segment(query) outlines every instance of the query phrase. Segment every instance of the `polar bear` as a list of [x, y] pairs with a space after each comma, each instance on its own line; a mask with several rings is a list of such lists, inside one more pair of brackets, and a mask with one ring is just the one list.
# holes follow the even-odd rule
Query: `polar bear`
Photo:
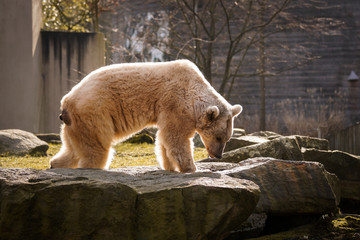
[[158, 129], [156, 141], [156, 153], [157, 159], [163, 169], [171, 171], [185, 172], [195, 172], [196, 168], [193, 158], [193, 146], [192, 139], [195, 133], [198, 132], [211, 158], [221, 158], [225, 144], [230, 139], [233, 129], [233, 119], [243, 110], [240, 105], [230, 105], [206, 80], [195, 64], [187, 60], [176, 60], [176, 61], [157, 63], [129, 63], [106, 66], [92, 72], [81, 81], [67, 94], [61, 100], [61, 113], [60, 118], [64, 123], [61, 130], [61, 139], [63, 144], [59, 152], [50, 161], [51, 168], [108, 168], [111, 162], [113, 152], [111, 146], [114, 142], [121, 141], [149, 126], [157, 125]]

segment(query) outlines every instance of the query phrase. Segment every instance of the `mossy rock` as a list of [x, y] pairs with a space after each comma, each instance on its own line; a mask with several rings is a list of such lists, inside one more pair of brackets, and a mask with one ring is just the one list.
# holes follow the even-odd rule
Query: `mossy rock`
[[[331, 217], [323, 215], [320, 220], [313, 224], [309, 224], [295, 228], [286, 231], [268, 235], [266, 235], [256, 238], [251, 238], [251, 240], [281, 240], [285, 239], [292, 240], [306, 239], [313, 240], [344, 239], [352, 239], [357, 240], [360, 236], [360, 215], [340, 215], [335, 217]], [[303, 237], [306, 236], [306, 238]]]
[[349, 215], [347, 216], [338, 218], [331, 221], [331, 226], [333, 231], [347, 233], [359, 233], [360, 231], [360, 215]]
[[142, 143], [148, 143], [153, 144], [155, 142], [153, 137], [146, 133], [142, 133], [138, 134], [125, 141], [127, 143], [137, 143], [135, 144]]
[[36, 134], [37, 137], [42, 140], [48, 143], [61, 144], [61, 142], [60, 135], [56, 133], [42, 133], [40, 134]]

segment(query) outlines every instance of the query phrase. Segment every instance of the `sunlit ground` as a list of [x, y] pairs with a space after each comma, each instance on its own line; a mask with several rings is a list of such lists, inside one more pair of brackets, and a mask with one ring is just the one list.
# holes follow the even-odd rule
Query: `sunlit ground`
[[[121, 143], [113, 147], [117, 151], [112, 162], [109, 168], [118, 168], [128, 166], [153, 165], [158, 165], [155, 154], [154, 144], [143, 143], [141, 144]], [[49, 144], [49, 149], [47, 152], [48, 156], [32, 156], [28, 155], [21, 157], [16, 156], [12, 156], [0, 155], [0, 167], [13, 168], [24, 168], [45, 169], [49, 168], [49, 162], [52, 156], [54, 156], [59, 150], [61, 146], [60, 144]], [[203, 159], [208, 156], [206, 150], [202, 148], [195, 148], [194, 155], [195, 161]]]

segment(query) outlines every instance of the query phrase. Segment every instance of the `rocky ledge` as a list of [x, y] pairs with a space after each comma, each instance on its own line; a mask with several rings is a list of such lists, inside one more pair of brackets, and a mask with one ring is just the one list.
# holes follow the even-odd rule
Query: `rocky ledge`
[[238, 163], [247, 159], [258, 157], [267, 157], [285, 160], [299, 161], [316, 162], [323, 164], [326, 170], [336, 175], [340, 180], [342, 202], [352, 202], [356, 205], [360, 205], [360, 156], [353, 155], [348, 153], [335, 150], [329, 150], [329, 144], [326, 139], [322, 139], [304, 136], [281, 136], [277, 134], [265, 134], [259, 133], [255, 135], [248, 135], [237, 137], [233, 137], [227, 145], [227, 150], [222, 159], [205, 159], [201, 162], [221, 162]]
[[80, 169], [60, 169], [50, 170], [12, 169], [0, 168], [0, 239], [222, 239], [227, 236], [249, 217], [256, 207], [259, 197], [259, 187], [249, 180], [234, 178], [218, 172], [200, 172], [192, 174], [180, 174], [163, 171], [156, 167], [133, 167], [111, 171]]
[[192, 174], [173, 173], [161, 170], [156, 166], [122, 168], [109, 171], [84, 169], [63, 169], [45, 170], [0, 168], [0, 239], [157, 239], [224, 239], [239, 232], [244, 232], [242, 225], [253, 212], [257, 214], [290, 216], [305, 214], [313, 214], [318, 215], [336, 212], [339, 199], [338, 179], [335, 175], [327, 172], [320, 163], [286, 161], [269, 158], [255, 158], [237, 164], [229, 163], [197, 163], [199, 172]]
[[[199, 171], [193, 174], [174, 173], [160, 170], [158, 166], [132, 167], [111, 170], [69, 169], [39, 170], [29, 169], [12, 169], [0, 168], [0, 239], [154, 239], [246, 239], [252, 236], [266, 235], [264, 239], [285, 239], [283, 238], [268, 238], [270, 233], [275, 233], [320, 220], [320, 225], [312, 225], [310, 233], [295, 234], [293, 240], [300, 236], [312, 236], [308, 239], [327, 239], [349, 237], [345, 239], [358, 239], [360, 219], [358, 215], [345, 216], [342, 220], [336, 219], [340, 208], [349, 207], [347, 213], [358, 213], [360, 177], [359, 173], [360, 157], [338, 151], [329, 150], [327, 140], [300, 136], [291, 136], [285, 137], [267, 132], [260, 134], [245, 135], [241, 132], [228, 143], [229, 150], [221, 161], [214, 159], [206, 159], [196, 163]], [[318, 228], [325, 230], [318, 235]], [[338, 233], [332, 235], [335, 228]], [[325, 238], [318, 238], [324, 234]]]

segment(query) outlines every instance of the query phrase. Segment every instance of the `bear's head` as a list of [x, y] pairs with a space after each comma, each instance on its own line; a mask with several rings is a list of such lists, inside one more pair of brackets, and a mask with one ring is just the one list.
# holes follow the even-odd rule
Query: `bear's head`
[[240, 114], [242, 110], [242, 106], [240, 105], [226, 106], [228, 107], [212, 105], [205, 108], [197, 118], [196, 126], [196, 130], [199, 134], [211, 158], [221, 158], [225, 147], [226, 142], [230, 141], [233, 131], [233, 121], [236, 116]]

